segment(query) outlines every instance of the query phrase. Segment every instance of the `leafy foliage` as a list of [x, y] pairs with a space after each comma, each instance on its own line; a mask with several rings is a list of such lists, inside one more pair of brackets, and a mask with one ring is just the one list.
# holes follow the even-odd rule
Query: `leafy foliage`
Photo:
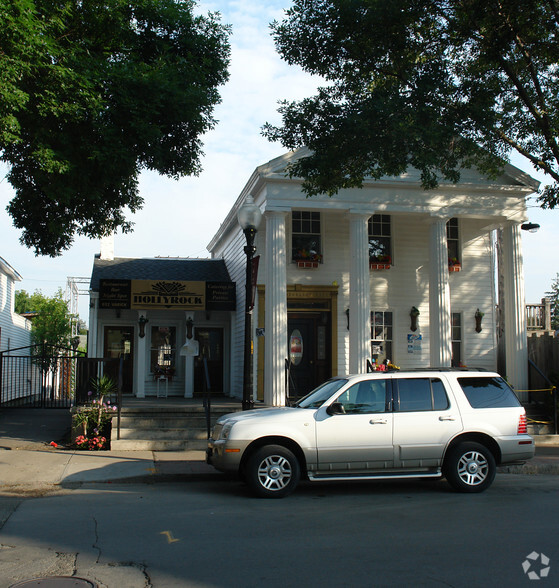
[[21, 242], [39, 254], [54, 256], [71, 246], [75, 234], [99, 237], [121, 227], [124, 232], [132, 230], [124, 211], [135, 211], [143, 205], [136, 182], [141, 169], [154, 170], [174, 178], [200, 173], [201, 136], [216, 124], [211, 112], [220, 99], [217, 88], [226, 81], [229, 55], [228, 28], [220, 23], [218, 15], [194, 16], [192, 0], [88, 0], [4, 0], [0, 14], [0, 159], [12, 166], [7, 178], [17, 193], [7, 208], [17, 228], [23, 229]]
[[546, 297], [550, 300], [551, 312], [551, 328], [555, 330], [559, 329], [559, 272], [552, 282], [550, 291], [546, 292]]
[[51, 346], [65, 347], [69, 345], [71, 333], [71, 322], [72, 316], [69, 311], [60, 289], [53, 297], [44, 296], [39, 290], [30, 296], [25, 290], [15, 292], [15, 312], [19, 313], [28, 312], [36, 312], [37, 316], [33, 317], [31, 328], [31, 337], [34, 344], [45, 344]]
[[308, 195], [337, 193], [338, 189], [361, 186], [364, 177], [398, 176], [411, 165], [420, 170], [423, 188], [435, 188], [440, 178], [454, 182], [459, 180], [461, 167], [475, 166], [490, 177], [497, 174], [513, 149], [529, 159], [536, 169], [549, 175], [554, 182], [540, 193], [541, 206], [552, 208], [558, 204], [559, 160], [559, 81], [557, 76], [559, 59], [559, 11], [555, 0], [377, 0], [295, 0], [284, 21], [271, 23], [278, 52], [287, 62], [326, 79], [327, 84], [314, 96], [298, 102], [283, 102], [280, 109], [283, 119], [282, 127], [264, 126], [264, 135], [290, 149], [307, 146], [312, 153], [293, 164], [290, 175], [305, 178], [303, 188]]

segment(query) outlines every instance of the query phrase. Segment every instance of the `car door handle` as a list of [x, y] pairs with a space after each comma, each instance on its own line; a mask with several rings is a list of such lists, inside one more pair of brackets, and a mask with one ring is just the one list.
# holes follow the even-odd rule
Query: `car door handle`
[[387, 422], [387, 420], [385, 419], [372, 419], [368, 422], [373, 425], [376, 424], [386, 424]]
[[455, 417], [451, 416], [439, 416], [439, 421], [454, 421], [456, 420]]

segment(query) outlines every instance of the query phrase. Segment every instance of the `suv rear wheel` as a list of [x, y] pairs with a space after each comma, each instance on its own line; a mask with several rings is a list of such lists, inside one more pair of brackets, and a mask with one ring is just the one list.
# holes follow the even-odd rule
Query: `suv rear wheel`
[[279, 445], [268, 445], [257, 450], [248, 460], [245, 472], [247, 484], [258, 497], [279, 498], [284, 497], [292, 493], [298, 484], [300, 477], [300, 468], [297, 458], [289, 449]]
[[496, 465], [494, 457], [491, 451], [485, 446], [476, 442], [463, 442], [450, 450], [445, 460], [443, 471], [444, 476], [452, 487], [457, 491], [471, 493], [481, 492], [487, 489], [493, 482], [496, 472]]

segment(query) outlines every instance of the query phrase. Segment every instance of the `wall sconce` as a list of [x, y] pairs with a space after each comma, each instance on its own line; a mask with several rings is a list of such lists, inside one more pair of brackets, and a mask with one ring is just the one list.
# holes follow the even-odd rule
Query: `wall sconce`
[[189, 316], [186, 321], [187, 337], [187, 339], [192, 339], [193, 335], [193, 319]]
[[349, 325], [350, 310], [348, 307], [345, 312], [347, 319], [347, 330], [349, 331], [350, 326]]
[[420, 314], [420, 312], [414, 305], [411, 309], [410, 314], [410, 318], [411, 320], [410, 329], [414, 333], [417, 329], [417, 319]]
[[145, 335], [145, 325], [150, 321], [143, 315], [141, 315], [138, 320], [139, 330], [139, 337], [144, 339]]
[[479, 310], [479, 308], [478, 308], [475, 313], [475, 331], [478, 333], [482, 331], [482, 325], [481, 327], [482, 318], [484, 317], [484, 313]]

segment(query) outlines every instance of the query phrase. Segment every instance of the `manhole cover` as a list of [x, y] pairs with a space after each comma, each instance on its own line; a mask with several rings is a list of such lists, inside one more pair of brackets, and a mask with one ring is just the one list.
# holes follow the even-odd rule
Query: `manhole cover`
[[97, 588], [96, 584], [90, 581], [77, 577], [60, 576], [56, 577], [51, 577], [39, 578], [23, 581], [13, 585], [9, 588], [30, 588], [39, 586], [43, 588], [69, 588], [73, 587], [78, 588]]

